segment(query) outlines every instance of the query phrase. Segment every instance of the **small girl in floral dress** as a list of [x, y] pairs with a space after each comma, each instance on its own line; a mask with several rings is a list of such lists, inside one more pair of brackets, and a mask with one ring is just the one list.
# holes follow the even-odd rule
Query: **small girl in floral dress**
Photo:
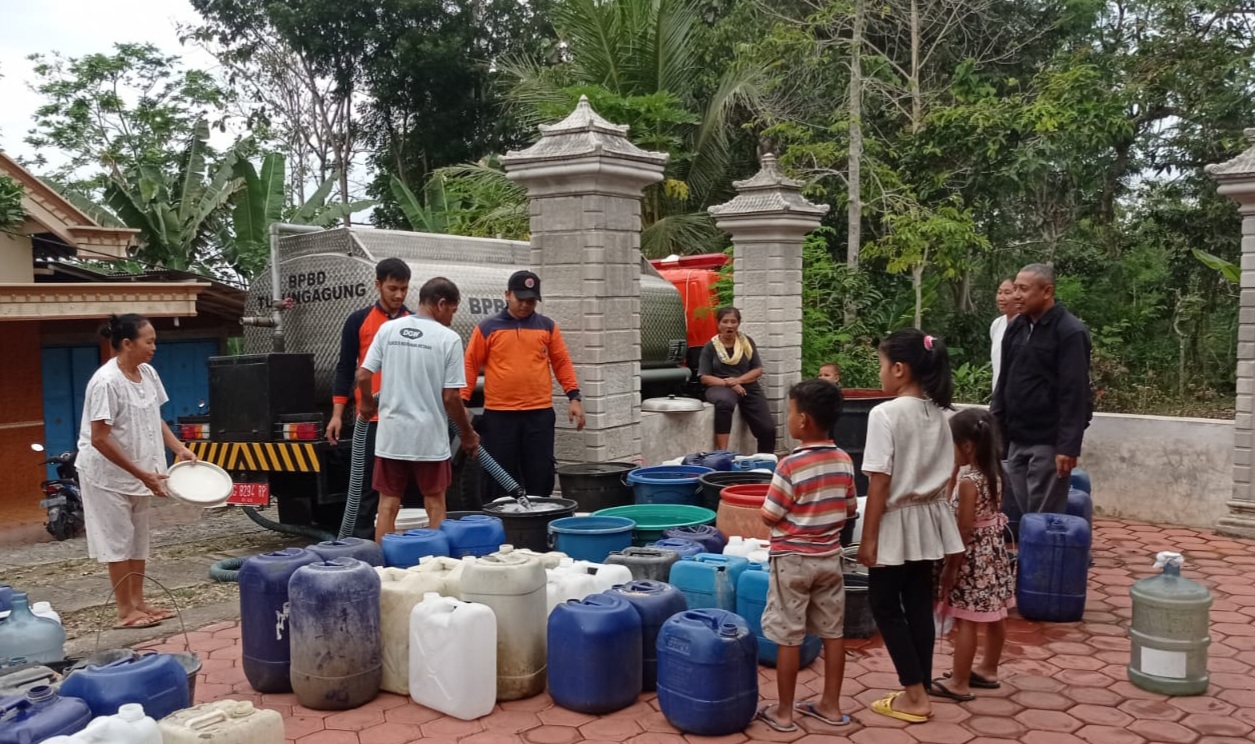
[[[1014, 605], [1014, 571], [1005, 546], [1004, 531], [1008, 520], [1002, 511], [1002, 485], [999, 451], [1000, 438], [994, 417], [986, 410], [966, 409], [953, 416], [950, 422], [960, 472], [952, 500], [966, 553], [947, 557], [940, 584], [942, 611], [955, 620], [954, 659], [951, 674], [932, 681], [931, 694], [959, 701], [974, 700], [971, 688], [990, 689], [999, 687], [998, 668], [1006, 636], [1006, 610]], [[986, 627], [984, 654], [980, 664], [974, 668], [979, 625]]]

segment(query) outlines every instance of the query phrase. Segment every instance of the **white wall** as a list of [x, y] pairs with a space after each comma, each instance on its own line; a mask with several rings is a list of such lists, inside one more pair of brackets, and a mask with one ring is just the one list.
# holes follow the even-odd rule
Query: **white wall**
[[1224, 420], [1097, 413], [1085, 435], [1080, 465], [1092, 475], [1094, 508], [1100, 514], [1157, 523], [1214, 528], [1219, 519], [1228, 513], [1226, 504], [1233, 494], [1233, 420]]
[[[1225, 420], [1098, 413], [1086, 432], [1080, 466], [1091, 474], [1095, 511], [1099, 514], [1155, 523], [1213, 528], [1228, 512], [1226, 505], [1233, 491], [1233, 421]], [[642, 455], [648, 466], [689, 453], [713, 448], [713, 407], [707, 404], [702, 411], [691, 413], [642, 412]], [[753, 452], [755, 443], [737, 418], [730, 447], [741, 452]]]

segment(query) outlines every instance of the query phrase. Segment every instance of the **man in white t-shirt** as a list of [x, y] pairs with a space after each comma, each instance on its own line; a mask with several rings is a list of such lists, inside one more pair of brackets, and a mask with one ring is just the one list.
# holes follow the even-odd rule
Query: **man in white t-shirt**
[[[418, 313], [386, 322], [380, 327], [355, 377], [360, 399], [359, 413], [368, 420], [378, 412], [378, 422], [373, 483], [380, 495], [375, 534], [377, 542], [395, 529], [395, 521], [405, 490], [412, 480], [423, 496], [430, 525], [437, 526], [445, 519], [445, 493], [452, 478], [451, 459], [447, 420], [451, 419], [460, 428], [462, 449], [474, 455], [480, 441], [460, 396], [465, 383], [462, 342], [458, 334], [449, 328], [460, 301], [460, 292], [454, 283], [440, 276], [426, 282], [420, 290]], [[373, 375], [382, 371], [382, 383], [377, 404], [371, 390]]]
[[990, 328], [991, 346], [992, 388], [996, 389], [1002, 361], [1002, 340], [1008, 325], [1018, 314], [1018, 309], [1013, 299], [1014, 289], [1014, 280], [1005, 278], [999, 285], [996, 296], [996, 302], [1000, 315], [993, 321]]

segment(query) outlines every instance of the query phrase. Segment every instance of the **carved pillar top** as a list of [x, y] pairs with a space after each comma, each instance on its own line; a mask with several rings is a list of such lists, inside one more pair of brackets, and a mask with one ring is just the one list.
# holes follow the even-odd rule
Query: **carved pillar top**
[[829, 209], [828, 205], [815, 204], [805, 199], [801, 192], [802, 183], [788, 178], [781, 172], [775, 154], [765, 154], [762, 159], [760, 171], [749, 179], [734, 182], [738, 195], [726, 203], [710, 207], [708, 212], [716, 218], [716, 226], [732, 234], [734, 239], [744, 234], [762, 233], [764, 238], [770, 239], [773, 232], [781, 239], [797, 240], [815, 228]]
[[1204, 171], [1218, 183], [1218, 192], [1241, 204], [1244, 213], [1255, 208], [1255, 128], [1244, 129], [1244, 134], [1251, 144], [1249, 148], [1235, 157], [1223, 163], [1207, 165]]
[[522, 183], [533, 196], [566, 195], [592, 190], [639, 199], [641, 189], [662, 179], [663, 170], [669, 158], [667, 154], [643, 150], [627, 139], [628, 126], [612, 124], [593, 110], [586, 96], [581, 96], [576, 108], [560, 123], [540, 126], [541, 136], [537, 142], [522, 151], [512, 151], [500, 158], [509, 179]]

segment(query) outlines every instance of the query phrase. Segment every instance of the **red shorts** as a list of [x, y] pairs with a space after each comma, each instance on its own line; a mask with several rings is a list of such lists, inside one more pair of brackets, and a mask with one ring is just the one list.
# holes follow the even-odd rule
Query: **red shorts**
[[407, 487], [411, 482], [415, 483], [423, 496], [431, 496], [444, 493], [452, 482], [451, 460], [437, 461], [415, 461], [390, 459], [375, 456], [372, 485], [382, 495], [400, 498], [405, 494]]

